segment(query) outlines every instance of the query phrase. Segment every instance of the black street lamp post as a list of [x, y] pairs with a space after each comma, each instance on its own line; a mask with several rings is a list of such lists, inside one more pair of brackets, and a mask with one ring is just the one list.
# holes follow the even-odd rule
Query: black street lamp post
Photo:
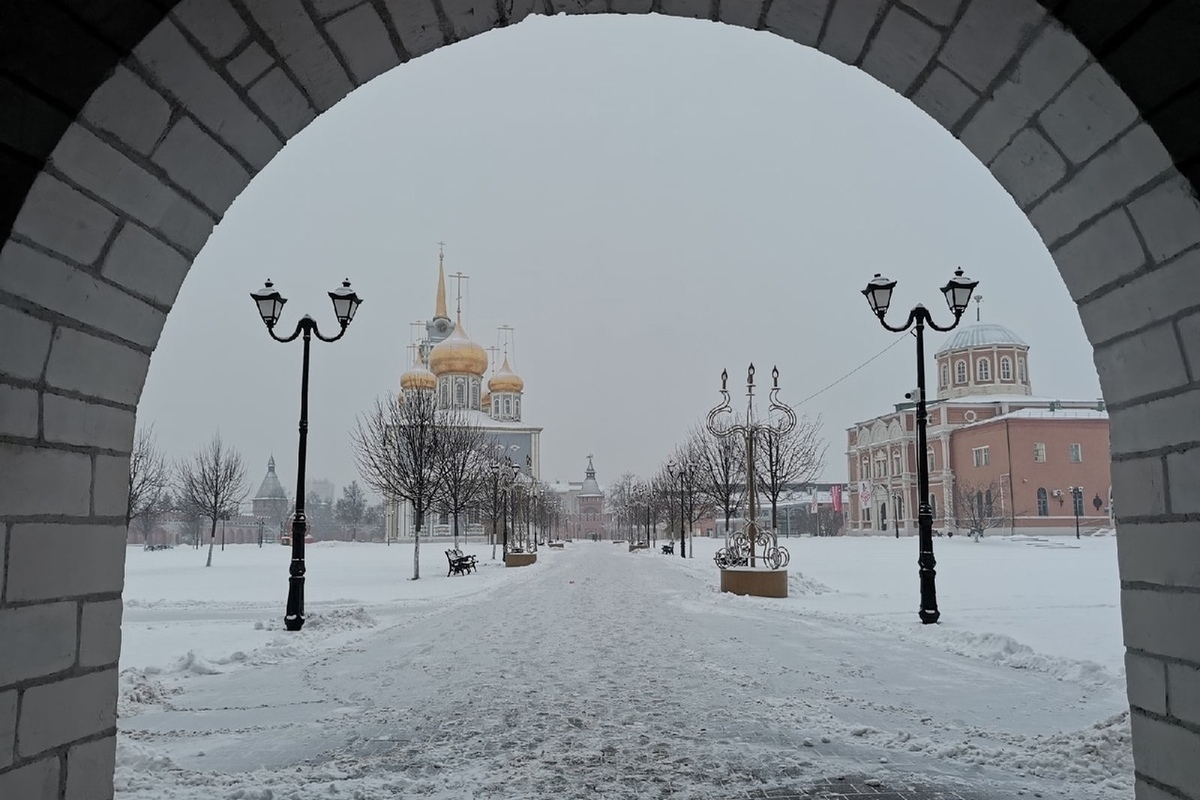
[[893, 518], [895, 533], [895, 537], [899, 539], [899, 527], [900, 507], [901, 495], [897, 494], [893, 494]]
[[919, 304], [912, 309], [905, 323], [900, 326], [889, 325], [885, 319], [896, 282], [882, 277], [877, 273], [862, 292], [867, 299], [873, 312], [885, 329], [899, 334], [915, 328], [917, 359], [916, 421], [918, 465], [919, 530], [920, 620], [926, 624], [936, 623], [940, 616], [936, 599], [935, 570], [936, 562], [933, 551], [932, 512], [929, 502], [930, 495], [926, 428], [927, 418], [925, 376], [924, 331], [925, 324], [938, 332], [949, 332], [957, 326], [969, 303], [970, 297], [978, 282], [964, 277], [962, 269], [957, 269], [954, 275], [941, 290], [954, 317], [954, 322], [946, 327], [937, 326], [925, 306]]
[[304, 494], [308, 421], [308, 399], [310, 342], [313, 335], [322, 341], [331, 342], [341, 339], [362, 301], [351, 288], [348, 280], [343, 282], [341, 287], [329, 293], [340, 329], [336, 336], [326, 337], [321, 334], [314, 319], [307, 315], [300, 319], [294, 332], [286, 338], [279, 337], [274, 330], [286, 302], [269, 279], [262, 289], [250, 294], [272, 338], [283, 343], [291, 342], [302, 335], [303, 346], [296, 501], [292, 527], [292, 554], [289, 572], [289, 589], [285, 617], [285, 628], [289, 631], [300, 631], [304, 623], [305, 540], [307, 528], [304, 506]]
[[680, 557], [686, 557], [685, 550], [686, 549], [685, 540], [686, 533], [685, 526], [685, 517], [686, 513], [685, 500], [685, 485], [688, 475], [688, 469], [687, 465], [683, 464], [676, 465], [674, 461], [668, 462], [668, 471], [673, 478], [678, 478], [680, 494]]
[[1080, 517], [1082, 509], [1084, 488], [1081, 486], [1072, 486], [1068, 488], [1072, 496], [1073, 512], [1075, 520], [1075, 528], [1076, 538], [1080, 540]]

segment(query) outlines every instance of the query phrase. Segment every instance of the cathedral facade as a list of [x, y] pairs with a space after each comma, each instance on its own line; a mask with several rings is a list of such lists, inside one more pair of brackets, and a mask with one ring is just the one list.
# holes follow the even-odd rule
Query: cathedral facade
[[[1034, 395], [1030, 376], [1029, 347], [1014, 331], [1000, 324], [979, 322], [956, 329], [935, 353], [936, 398], [927, 399], [927, 458], [934, 527], [940, 531], [967, 532], [971, 527], [993, 528], [1002, 533], [1071, 533], [1111, 527], [1112, 507], [1108, 415], [1101, 400], [1063, 400]], [[851, 493], [847, 533], [916, 534], [918, 512], [915, 402], [896, 404], [893, 410], [847, 429], [848, 476]]]
[[[425, 334], [415, 346], [412, 365], [400, 378], [400, 401], [415, 392], [433, 392], [439, 409], [454, 410], [484, 430], [497, 459], [509, 458], [529, 478], [537, 482], [540, 475], [540, 428], [523, 421], [522, 402], [525, 388], [523, 380], [512, 368], [506, 351], [499, 364], [489, 359], [487, 350], [469, 337], [459, 309], [453, 322], [448, 313], [443, 255], [439, 253], [439, 262], [434, 315], [424, 326]], [[408, 502], [388, 499], [384, 502], [386, 532], [389, 539], [410, 538], [415, 530]], [[422, 526], [423, 534], [436, 536], [452, 534], [450, 520], [432, 513]], [[469, 535], [483, 533], [483, 527], [475, 515], [469, 515], [464, 531]]]

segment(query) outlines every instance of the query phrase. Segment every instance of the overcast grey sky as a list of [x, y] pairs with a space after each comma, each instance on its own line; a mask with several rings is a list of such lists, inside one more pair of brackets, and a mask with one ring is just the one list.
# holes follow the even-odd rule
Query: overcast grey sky
[[[347, 276], [365, 302], [343, 341], [313, 346], [308, 473], [344, 485], [357, 477], [346, 433], [375, 397], [396, 391], [411, 337], [409, 323], [433, 314], [438, 241], [446, 241], [446, 270], [465, 272], [465, 328], [486, 347], [501, 324], [517, 328], [513, 366], [526, 381], [524, 420], [542, 425], [543, 478], [580, 479], [590, 452], [603, 482], [627, 470], [647, 475], [718, 398], [719, 372], [726, 366], [739, 385], [748, 362], [781, 368], [784, 400], [798, 402], [862, 363], [894, 340], [872, 317], [859, 291], [876, 270], [897, 279], [896, 312], [921, 301], [948, 319], [938, 288], [959, 264], [980, 283], [985, 319], [1013, 327], [1029, 344], [1035, 394], [1089, 399], [1101, 396], [1089, 346], [1067, 292], [1039, 238], [1012, 200], [967, 150], [920, 110], [864, 73], [772, 35], [706, 22], [642, 16], [538, 17], [424, 56], [359, 89], [290, 142], [236, 201], [194, 264], [155, 353], [139, 412], [170, 456], [185, 456], [217, 429], [246, 455], [255, 489], [272, 452], [288, 490], [294, 485], [301, 345], [272, 343], [247, 296], [269, 276], [289, 299], [281, 329], [311, 312], [331, 334], [337, 329], [326, 293]], [[829, 450], [825, 478], [845, 479], [845, 427], [889, 409], [915, 382], [914, 346], [903, 342], [866, 368], [797, 409], [823, 418]]]

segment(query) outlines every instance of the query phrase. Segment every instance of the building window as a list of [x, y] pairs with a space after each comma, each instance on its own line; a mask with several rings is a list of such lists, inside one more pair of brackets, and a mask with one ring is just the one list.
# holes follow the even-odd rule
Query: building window
[[993, 515], [993, 497], [992, 492], [990, 489], [986, 491], [984, 499], [984, 519], [990, 519]]
[[519, 397], [514, 399], [514, 418], [519, 420], [521, 415], [520, 408], [520, 401]]
[[983, 382], [987, 382], [991, 380], [990, 373], [990, 361], [986, 358], [980, 358], [977, 363], [977, 381]]
[[976, 510], [976, 519], [977, 521], [985, 519], [984, 512], [985, 508], [984, 503], [984, 497], [982, 491], [977, 490], [975, 500]]
[[441, 385], [440, 390], [440, 403], [444, 409], [449, 406], [450, 391], [448, 382], [444, 381]]
[[1000, 361], [1000, 379], [1007, 382], [1012, 380], [1012, 360], [1008, 357], [1002, 357]]
[[870, 477], [869, 474], [869, 464], [868, 459], [864, 458], [861, 463], [859, 476], [860, 480]]
[[885, 503], [880, 503], [879, 508], [878, 529], [882, 531], [887, 531], [887, 507]]
[[1034, 443], [1034, 461], [1038, 463], [1042, 463], [1046, 462], [1046, 445], [1042, 442]]
[[945, 361], [941, 366], [941, 386], [946, 388], [949, 384], [949, 364]]
[[963, 384], [967, 382], [967, 366], [965, 360], [959, 360], [956, 364], [955, 368], [956, 372], [955, 382], [958, 384]]
[[864, 521], [870, 524], [871, 518], [870, 507], [863, 508]]
[[895, 518], [899, 520], [903, 519], [904, 506], [903, 497], [900, 495], [896, 495], [894, 499], [895, 513]]
[[1072, 463], [1081, 463], [1082, 459], [1081, 447], [1081, 443], [1069, 443], [1069, 461]]
[[901, 474], [901, 456], [899, 452], [895, 452], [893, 455], [893, 475], [897, 475]]
[[975, 467], [980, 467], [990, 465], [990, 450], [989, 446], [983, 446], [981, 447], [973, 448], [972, 452], [973, 456], [973, 463]]
[[936, 464], [935, 453], [934, 449], [930, 447], [927, 452], [927, 466], [929, 471], [932, 471], [936, 469]]
[[935, 519], [937, 518], [936, 506], [936, 496], [931, 493], [929, 497], [929, 502], [931, 517]]
[[456, 407], [462, 407], [466, 405], [466, 389], [465, 382], [461, 379], [457, 379], [455, 382], [455, 398], [454, 402]]
[[471, 385], [471, 407], [477, 410], [480, 406], [480, 383], [476, 380], [472, 380]]
[[504, 401], [504, 413], [506, 417], [511, 417], [513, 412], [512, 403], [512, 398], [509, 396], [505, 396]]
[[1048, 494], [1046, 488], [1038, 488], [1037, 493], [1037, 510], [1038, 516], [1043, 517], [1048, 516]]
[[1026, 382], [1026, 364], [1024, 359], [1018, 359], [1018, 381], [1022, 384]]

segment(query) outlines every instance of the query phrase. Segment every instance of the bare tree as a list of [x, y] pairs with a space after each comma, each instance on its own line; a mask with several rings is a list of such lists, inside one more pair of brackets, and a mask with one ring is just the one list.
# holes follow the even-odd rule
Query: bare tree
[[368, 487], [382, 495], [388, 501], [406, 501], [411, 505], [414, 527], [413, 581], [420, 578], [419, 549], [421, 528], [426, 516], [434, 506], [438, 496], [439, 480], [438, 464], [445, 427], [439, 422], [435, 399], [431, 392], [413, 392], [400, 399], [376, 400], [374, 407], [359, 418], [351, 437], [356, 462], [361, 476]]
[[136, 520], [140, 521], [147, 535], [155, 519], [162, 510], [171, 479], [171, 472], [166, 459], [157, 446], [153, 425], [138, 430], [135, 437], [129, 463], [129, 484], [126, 517], [127, 528]]
[[623, 529], [628, 530], [630, 540], [634, 539], [633, 530], [635, 519], [635, 504], [634, 491], [637, 481], [636, 476], [630, 472], [625, 472], [611, 485], [606, 500], [606, 505], [612, 510], [618, 533]]
[[229, 513], [235, 513], [249, 491], [246, 482], [246, 469], [240, 453], [234, 448], [227, 447], [218, 433], [188, 460], [182, 461], [177, 467], [178, 501], [192, 513], [211, 521], [210, 542], [206, 566], [211, 566], [218, 520]]
[[956, 521], [959, 526], [968, 528], [971, 535], [978, 540], [985, 530], [1010, 525], [1010, 510], [1002, 507], [1001, 484], [997, 480], [975, 483], [960, 479], [954, 483], [952, 494], [953, 513]]
[[683, 495], [682, 502], [682, 511], [689, 534], [699, 521], [714, 513], [715, 507], [710, 498], [704, 491], [706, 472], [703, 466], [703, 456], [697, 437], [691, 436], [677, 447], [672, 458], [682, 473], [682, 479], [675, 479]]
[[484, 430], [461, 410], [438, 411], [438, 422], [444, 428], [440, 441], [440, 451], [437, 466], [438, 489], [434, 509], [452, 518], [454, 549], [459, 547], [460, 516], [480, 504], [490, 486], [489, 467], [486, 452], [491, 443]]
[[716, 510], [723, 514], [727, 534], [731, 518], [736, 514], [745, 498], [745, 475], [744, 466], [745, 456], [740, 438], [734, 437], [721, 437], [713, 435], [702, 426], [697, 426], [691, 432], [686, 446], [692, 448], [696, 456], [700, 494], [708, 499]]
[[361, 487], [355, 480], [350, 485], [343, 488], [342, 498], [337, 501], [335, 508], [335, 515], [340, 523], [352, 526], [352, 540], [356, 539], [358, 526], [364, 522], [368, 505], [366, 496]]
[[821, 419], [801, 416], [792, 430], [782, 434], [776, 429], [765, 427], [757, 444], [756, 477], [759, 491], [769, 499], [771, 506], [771, 528], [778, 531], [778, 502], [783, 493], [796, 483], [808, 483], [814, 481], [823, 469], [827, 443], [820, 437]]

